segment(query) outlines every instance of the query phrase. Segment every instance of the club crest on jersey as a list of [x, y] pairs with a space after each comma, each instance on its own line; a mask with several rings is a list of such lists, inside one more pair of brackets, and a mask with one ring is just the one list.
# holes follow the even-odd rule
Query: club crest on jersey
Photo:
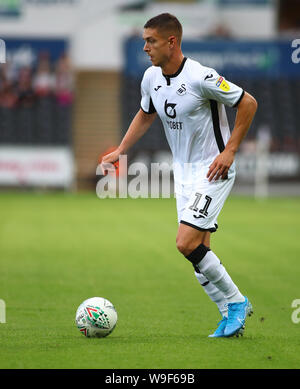
[[172, 103], [168, 103], [168, 102], [166, 99], [164, 109], [167, 116], [172, 119], [176, 118], [176, 113], [175, 106], [178, 104]]
[[181, 84], [181, 87], [175, 92], [179, 95], [183, 95], [186, 94], [186, 88], [185, 84]]
[[220, 76], [216, 83], [216, 86], [226, 92], [228, 92], [230, 90], [230, 86], [228, 84], [222, 76]]

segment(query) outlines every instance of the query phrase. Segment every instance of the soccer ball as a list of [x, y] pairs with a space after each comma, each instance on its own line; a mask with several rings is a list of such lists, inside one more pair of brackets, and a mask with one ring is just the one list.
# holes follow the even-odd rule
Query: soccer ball
[[75, 322], [79, 331], [87, 337], [104, 337], [109, 335], [114, 329], [116, 325], [117, 321], [117, 313], [112, 303], [108, 300], [104, 298], [100, 297], [94, 297], [86, 300], [78, 307], [75, 318]]

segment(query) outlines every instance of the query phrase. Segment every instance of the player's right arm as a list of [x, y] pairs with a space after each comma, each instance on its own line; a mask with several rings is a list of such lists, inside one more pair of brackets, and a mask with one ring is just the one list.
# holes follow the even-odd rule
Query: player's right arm
[[135, 116], [130, 125], [127, 131], [118, 148], [113, 152], [103, 157], [102, 162], [101, 160], [102, 169], [105, 170], [103, 164], [107, 163], [112, 164], [118, 160], [120, 155], [125, 153], [144, 135], [151, 125], [155, 119], [157, 115], [151, 99], [150, 87], [151, 75], [153, 70], [151, 66], [145, 72], [141, 84], [141, 107]]
[[113, 152], [104, 156], [100, 164], [110, 163], [111, 164], [117, 161], [120, 155], [126, 153], [147, 131], [157, 116], [156, 112], [152, 113], [145, 113], [141, 108], [135, 116], [130, 125], [125, 135], [117, 149]]

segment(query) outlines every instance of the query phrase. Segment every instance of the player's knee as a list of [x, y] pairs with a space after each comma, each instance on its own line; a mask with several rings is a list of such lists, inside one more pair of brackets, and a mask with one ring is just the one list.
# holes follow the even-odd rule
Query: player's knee
[[189, 255], [193, 250], [194, 248], [191, 242], [185, 240], [179, 237], [177, 237], [176, 240], [176, 246], [179, 252], [185, 256]]

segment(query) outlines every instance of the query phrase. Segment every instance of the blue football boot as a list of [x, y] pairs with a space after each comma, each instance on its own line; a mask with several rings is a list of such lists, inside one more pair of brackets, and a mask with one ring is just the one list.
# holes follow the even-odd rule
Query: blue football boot
[[208, 337], [224, 337], [224, 331], [226, 327], [227, 323], [227, 317], [225, 316], [224, 315], [222, 319], [218, 324], [218, 326], [215, 332], [214, 333], [209, 335]]
[[228, 303], [228, 317], [226, 326], [224, 330], [224, 335], [222, 336], [229, 337], [234, 335], [238, 336], [243, 335], [245, 324], [246, 316], [251, 316], [253, 312], [252, 304], [251, 304], [245, 295], [245, 302], [235, 303]]

